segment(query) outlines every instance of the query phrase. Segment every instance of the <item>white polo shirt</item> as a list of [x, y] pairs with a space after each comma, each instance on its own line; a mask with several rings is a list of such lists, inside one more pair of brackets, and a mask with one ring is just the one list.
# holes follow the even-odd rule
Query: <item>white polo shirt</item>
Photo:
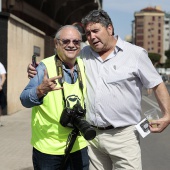
[[86, 103], [87, 109], [86, 118], [89, 123], [93, 125], [101, 127], [105, 127], [111, 125], [118, 127], [137, 124], [140, 120], [141, 107], [142, 87], [151, 88], [161, 83], [162, 79], [154, 67], [150, 60], [146, 51], [142, 48], [129, 43], [122, 40], [118, 37], [115, 50], [103, 61], [100, 57], [98, 53], [94, 52], [90, 46], [84, 47], [80, 54], [80, 56], [84, 61], [86, 77], [87, 81], [87, 94]]
[[[6, 74], [6, 71], [2, 63], [0, 61], [0, 75], [2, 74]], [[1, 81], [1, 76], [0, 77], [0, 83]]]

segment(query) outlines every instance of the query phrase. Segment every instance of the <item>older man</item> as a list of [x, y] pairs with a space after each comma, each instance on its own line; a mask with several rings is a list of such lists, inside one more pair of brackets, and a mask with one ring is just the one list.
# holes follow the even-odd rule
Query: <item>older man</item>
[[[76, 134], [70, 132], [74, 129], [71, 127], [66, 127], [67, 123], [72, 123], [71, 118], [70, 122], [65, 122], [70, 115], [68, 114], [73, 114], [72, 109], [76, 106], [78, 106], [81, 112], [84, 107], [84, 96], [86, 89], [85, 82], [84, 67], [81, 59], [76, 58], [80, 51], [81, 35], [76, 27], [69, 25], [61, 28], [57, 33], [55, 37], [55, 45], [57, 53], [55, 56], [49, 57], [41, 61], [37, 68], [37, 74], [29, 83], [22, 93], [20, 97], [23, 106], [28, 107], [33, 107], [32, 112], [32, 136], [31, 143], [33, 147], [33, 164], [35, 170], [56, 170], [60, 169], [75, 170], [88, 170], [89, 166], [89, 161], [87, 151], [87, 144], [83, 136], [77, 134], [77, 138], [71, 149], [71, 152], [68, 156], [68, 158], [64, 156], [66, 147], [69, 143], [75, 141], [70, 141], [71, 137]], [[63, 162], [63, 157], [69, 160]], [[64, 115], [62, 122], [60, 118]]]

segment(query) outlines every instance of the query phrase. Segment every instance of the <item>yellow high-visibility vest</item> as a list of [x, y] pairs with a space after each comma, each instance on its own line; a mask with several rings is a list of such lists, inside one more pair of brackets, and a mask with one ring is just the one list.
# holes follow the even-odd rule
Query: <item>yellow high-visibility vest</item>
[[[68, 136], [73, 129], [74, 128], [64, 127], [59, 123], [60, 119], [60, 117], [64, 108], [64, 103], [62, 94], [62, 90], [57, 90], [55, 91], [50, 92], [44, 97], [43, 102], [43, 104], [32, 108], [32, 120], [31, 124], [32, 128], [32, 134], [31, 143], [35, 148], [41, 152], [49, 154], [58, 155], [63, 155], [66, 147], [66, 144]], [[67, 98], [67, 103], [68, 101], [71, 108], [74, 104], [75, 104], [73, 99], [72, 99], [74, 96], [75, 100], [81, 99], [80, 100], [81, 105], [83, 108], [84, 104], [84, 98], [83, 96], [86, 92], [85, 80], [84, 67], [83, 63], [81, 59], [77, 58], [77, 62], [81, 71], [82, 78], [84, 87], [83, 91], [83, 95], [81, 90], [79, 87], [79, 82], [77, 78], [77, 81], [73, 84], [69, 84], [66, 82], [63, 83], [64, 91], [65, 98]], [[49, 78], [56, 76], [57, 76], [55, 61], [55, 56], [52, 56], [41, 61], [46, 65], [44, 66], [46, 66]], [[87, 146], [87, 143], [83, 136], [78, 136], [75, 142], [71, 152], [74, 152], [79, 150]], [[57, 87], [60, 87], [60, 85], [57, 80]]]

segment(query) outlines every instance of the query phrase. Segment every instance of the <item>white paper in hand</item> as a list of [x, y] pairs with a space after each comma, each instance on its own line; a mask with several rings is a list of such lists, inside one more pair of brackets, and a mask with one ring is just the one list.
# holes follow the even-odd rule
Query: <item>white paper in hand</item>
[[150, 134], [149, 125], [148, 120], [145, 118], [141, 121], [135, 126], [137, 130], [143, 138]]

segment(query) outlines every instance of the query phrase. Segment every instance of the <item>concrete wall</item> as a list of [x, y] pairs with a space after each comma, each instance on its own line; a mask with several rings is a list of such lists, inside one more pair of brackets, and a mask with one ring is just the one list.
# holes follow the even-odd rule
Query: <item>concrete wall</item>
[[45, 34], [39, 30], [34, 27], [33, 27], [22, 20], [18, 18], [13, 15], [10, 15], [8, 22], [8, 33], [7, 44], [8, 42], [7, 49], [7, 100], [8, 104], [7, 109], [7, 114], [10, 114], [23, 109], [23, 106], [21, 105], [19, 97], [22, 91], [29, 81], [27, 77], [27, 69], [28, 63], [30, 63], [32, 58], [34, 46], [36, 46], [40, 48], [40, 57], [37, 58], [37, 62], [44, 58], [45, 40]]

